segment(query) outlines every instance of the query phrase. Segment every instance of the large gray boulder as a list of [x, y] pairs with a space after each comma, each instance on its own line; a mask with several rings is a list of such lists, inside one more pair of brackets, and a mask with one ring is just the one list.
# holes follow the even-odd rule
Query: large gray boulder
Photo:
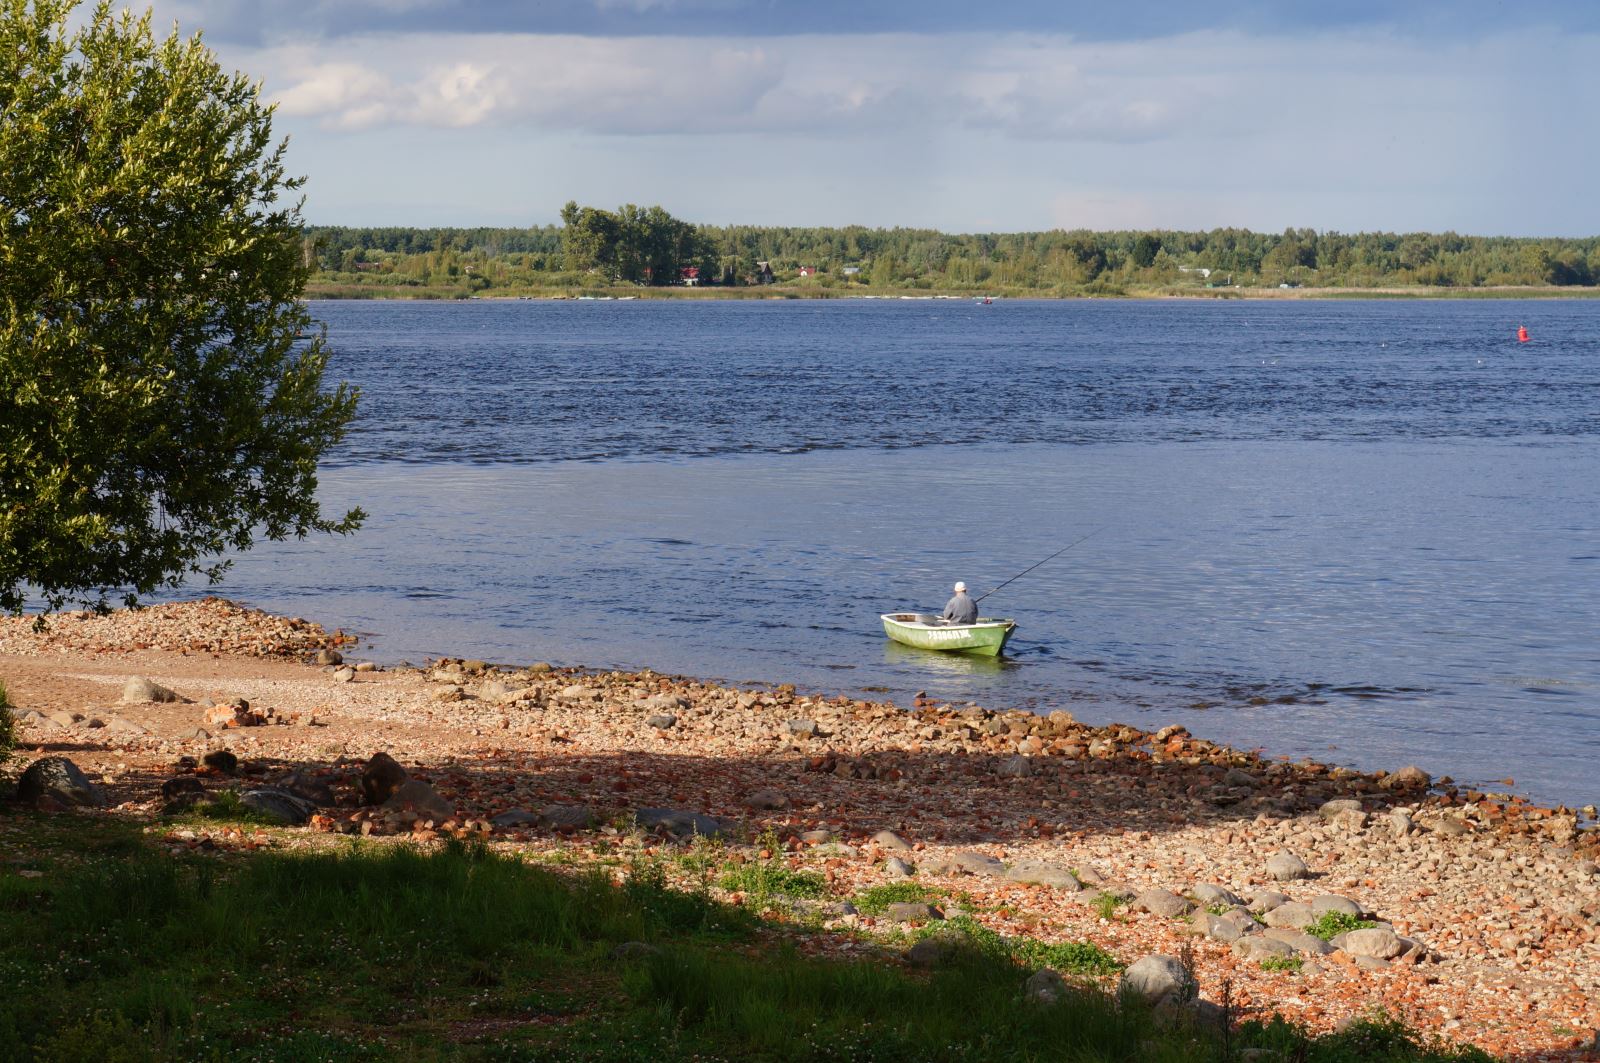
[[1347, 932], [1333, 938], [1330, 944], [1354, 957], [1367, 957], [1383, 960], [1393, 959], [1406, 951], [1406, 943], [1391, 930], [1382, 928], [1367, 928]]
[[1136, 962], [1125, 971], [1119, 983], [1119, 992], [1155, 1005], [1168, 1000], [1179, 1004], [1195, 996], [1196, 987], [1192, 977], [1176, 957], [1157, 954], [1144, 957]]
[[304, 825], [316, 811], [316, 806], [311, 802], [279, 788], [266, 787], [243, 791], [239, 796], [240, 804], [278, 823], [295, 826]]
[[1311, 878], [1311, 872], [1305, 863], [1297, 856], [1286, 851], [1280, 851], [1268, 859], [1266, 869], [1269, 876], [1278, 881], [1291, 881]]
[[1221, 904], [1231, 906], [1244, 905], [1244, 900], [1229, 890], [1221, 886], [1213, 884], [1201, 884], [1194, 887], [1193, 892], [1194, 897], [1201, 903], [1206, 905]]
[[24, 772], [18, 784], [17, 799], [26, 804], [55, 803], [66, 806], [87, 807], [104, 807], [106, 800], [102, 791], [71, 761], [62, 757], [46, 757], [32, 763]]
[[430, 784], [414, 779], [409, 779], [398, 787], [384, 804], [384, 808], [413, 812], [418, 819], [430, 820], [437, 824], [453, 818], [455, 814], [454, 806], [440, 795]]
[[1134, 899], [1132, 906], [1135, 910], [1145, 911], [1167, 918], [1177, 918], [1186, 914], [1195, 906], [1189, 901], [1168, 890], [1156, 888], [1144, 891]]
[[944, 966], [973, 953], [974, 948], [970, 940], [963, 934], [953, 931], [940, 931], [917, 942], [902, 955], [903, 960], [910, 965], [924, 968]]
[[398, 788], [410, 778], [407, 771], [387, 753], [378, 752], [371, 757], [363, 769], [360, 778], [360, 788], [365, 804], [373, 805], [382, 804], [390, 799]]
[[1046, 1005], [1057, 1003], [1067, 995], [1069, 988], [1064, 978], [1054, 970], [1046, 968], [1034, 972], [1026, 981], [1023, 992], [1025, 1000], [1035, 1004]]
[[1261, 935], [1257, 935], [1238, 939], [1231, 946], [1234, 953], [1247, 961], [1259, 962], [1269, 959], [1288, 959], [1295, 955], [1295, 948], [1288, 943]]
[[1265, 931], [1263, 935], [1267, 939], [1279, 941], [1287, 944], [1300, 953], [1311, 956], [1326, 955], [1335, 951], [1333, 947], [1321, 939], [1299, 930], [1284, 928], [1272, 928]]
[[895, 922], [924, 922], [943, 918], [942, 914], [930, 904], [923, 902], [894, 902], [887, 905], [885, 911], [885, 918]]
[[1268, 927], [1277, 928], [1302, 929], [1316, 922], [1317, 916], [1311, 905], [1292, 901], [1269, 910], [1262, 915], [1262, 920]]
[[178, 702], [186, 700], [175, 692], [154, 682], [147, 678], [138, 676], [129, 678], [124, 687], [121, 698], [123, 703], [147, 703], [152, 702], [167, 703]]
[[1014, 865], [1005, 872], [1005, 879], [1025, 884], [1044, 885], [1068, 892], [1076, 892], [1082, 888], [1080, 882], [1069, 871], [1054, 865], [1032, 861], [1025, 861]]
[[695, 836], [714, 837], [726, 832], [723, 823], [715, 817], [706, 814], [687, 811], [658, 808], [642, 808], [635, 812], [635, 822], [645, 830], [661, 830], [677, 839]]
[[1310, 903], [1314, 912], [1319, 916], [1329, 912], [1334, 912], [1359, 918], [1364, 912], [1360, 904], [1349, 898], [1337, 895], [1325, 894], [1313, 898]]
[[910, 851], [913, 847], [897, 834], [888, 830], [881, 830], [872, 836], [871, 841], [875, 843], [884, 849], [895, 851]]

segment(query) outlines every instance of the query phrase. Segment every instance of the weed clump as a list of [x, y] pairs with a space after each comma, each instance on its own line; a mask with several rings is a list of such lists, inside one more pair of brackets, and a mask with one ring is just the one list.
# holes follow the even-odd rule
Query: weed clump
[[882, 916], [890, 904], [925, 902], [941, 895], [938, 890], [912, 882], [895, 882], [870, 887], [856, 895], [852, 902], [860, 913], [873, 916]]
[[1330, 911], [1325, 913], [1314, 922], [1305, 928], [1306, 932], [1327, 942], [1339, 935], [1353, 930], [1373, 928], [1377, 925], [1375, 921], [1363, 919], [1343, 912]]

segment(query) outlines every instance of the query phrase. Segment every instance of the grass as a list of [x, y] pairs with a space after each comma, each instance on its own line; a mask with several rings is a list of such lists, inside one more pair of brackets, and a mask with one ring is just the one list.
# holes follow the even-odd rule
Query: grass
[[1261, 969], [1267, 971], [1298, 972], [1303, 965], [1303, 959], [1298, 957], [1271, 956], [1264, 959], [1260, 962]]
[[208, 824], [227, 823], [264, 826], [281, 825], [280, 821], [242, 804], [238, 790], [220, 790], [171, 818], [174, 823], [203, 823]]
[[1375, 921], [1367, 920], [1341, 912], [1330, 911], [1325, 913], [1304, 929], [1306, 933], [1327, 941], [1343, 933], [1355, 930], [1371, 928], [1377, 925]]
[[1102, 892], [1096, 896], [1092, 904], [1101, 919], [1111, 921], [1115, 919], [1118, 909], [1127, 903], [1123, 898], [1111, 893]]
[[[1455, 1063], [1488, 1058], [1425, 1045], [1402, 1026], [1381, 1019], [1316, 1039], [1285, 1022], [1246, 1025], [1227, 1042], [1208, 1029], [1160, 1025], [1149, 1012], [1085, 985], [1058, 1006], [1031, 1006], [1019, 992], [1029, 965], [1066, 960], [994, 934], [946, 968], [916, 973], [887, 962], [813, 959], [799, 947], [822, 938], [765, 928], [745, 910], [668, 888], [666, 864], [636, 856], [622, 874], [558, 872], [482, 846], [449, 844], [431, 850], [356, 842], [321, 851], [175, 855], [155, 846], [136, 826], [96, 817], [49, 817], [0, 809], [0, 835], [44, 874], [34, 879], [0, 873], [0, 984], [11, 987], [0, 1010], [0, 1060], [132, 1063], [173, 1059], [220, 1061], [511, 1061], [866, 1060], [1215, 1061], [1254, 1046], [1321, 1063], [1376, 1059], [1407, 1063]], [[637, 959], [612, 958], [615, 945], [636, 940], [657, 946]]]
[[721, 889], [742, 892], [759, 905], [780, 899], [802, 899], [819, 898], [827, 895], [827, 884], [822, 875], [812, 872], [791, 870], [776, 861], [758, 861], [732, 867], [723, 874], [717, 883]]
[[920, 937], [955, 932], [966, 938], [978, 952], [998, 960], [1010, 960], [1031, 969], [1048, 967], [1062, 973], [1090, 976], [1112, 975], [1121, 971], [1125, 965], [1103, 949], [1089, 942], [1051, 944], [1028, 938], [1007, 937], [965, 916], [957, 917], [928, 925], [919, 932]]
[[871, 887], [858, 893], [851, 901], [862, 914], [878, 917], [884, 915], [890, 904], [927, 902], [943, 895], [938, 890], [912, 882], [894, 882]]

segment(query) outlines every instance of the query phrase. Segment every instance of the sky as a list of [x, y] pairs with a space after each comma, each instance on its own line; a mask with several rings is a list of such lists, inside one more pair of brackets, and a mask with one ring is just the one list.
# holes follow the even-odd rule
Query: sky
[[1592, 0], [1361, 0], [1349, 3], [1061, 0], [154, 0], [158, 22], [201, 31], [223, 63], [258, 78], [278, 105], [276, 131], [290, 138], [290, 167], [308, 177], [306, 219], [316, 224], [521, 226], [554, 223], [562, 203], [660, 205], [678, 217], [705, 224], [916, 226], [960, 232], [1069, 228], [1450, 231], [1482, 235], [1588, 236], [1600, 233], [1599, 5]]

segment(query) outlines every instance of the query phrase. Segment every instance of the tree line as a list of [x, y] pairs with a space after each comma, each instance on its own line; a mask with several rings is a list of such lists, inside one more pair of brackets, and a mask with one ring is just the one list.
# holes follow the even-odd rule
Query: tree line
[[305, 236], [306, 258], [325, 281], [460, 288], [473, 291], [595, 284], [678, 285], [692, 269], [699, 283], [741, 286], [764, 281], [763, 262], [777, 281], [800, 281], [827, 287], [958, 289], [996, 288], [1072, 293], [1142, 286], [1298, 286], [1326, 288], [1540, 286], [1593, 286], [1600, 283], [1600, 236], [1578, 239], [1468, 236], [1453, 233], [1344, 233], [1300, 228], [1265, 234], [1245, 229], [1117, 231], [1055, 230], [1037, 232], [953, 234], [915, 228], [722, 226], [698, 225], [677, 219], [659, 206], [603, 209], [570, 202], [561, 210], [562, 225], [525, 228], [309, 228]]

